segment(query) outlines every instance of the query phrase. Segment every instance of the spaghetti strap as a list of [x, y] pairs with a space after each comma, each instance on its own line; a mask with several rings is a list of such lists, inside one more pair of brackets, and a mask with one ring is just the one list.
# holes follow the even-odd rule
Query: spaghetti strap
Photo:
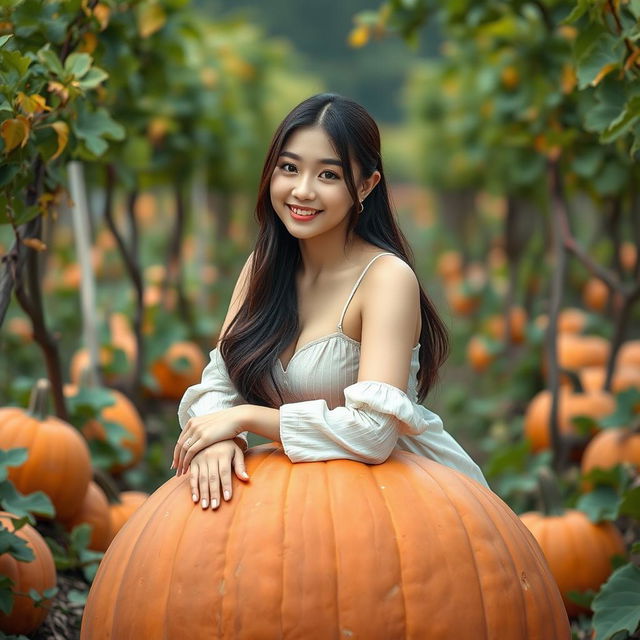
[[365, 267], [355, 284], [344, 306], [338, 325], [338, 331], [343, 334], [343, 322], [345, 314], [349, 304], [359, 285], [371, 265], [378, 258], [385, 255], [396, 255], [390, 252], [386, 252], [375, 255]]

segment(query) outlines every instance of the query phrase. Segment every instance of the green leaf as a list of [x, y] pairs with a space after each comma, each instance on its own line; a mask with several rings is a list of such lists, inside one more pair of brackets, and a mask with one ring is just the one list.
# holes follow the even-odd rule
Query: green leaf
[[631, 634], [635, 632], [640, 621], [640, 569], [632, 564], [627, 564], [614, 572], [600, 590], [593, 602], [592, 607], [594, 614], [592, 622], [595, 632], [595, 640], [609, 640], [614, 634], [625, 631]]
[[64, 66], [63, 68], [62, 63], [56, 53], [51, 50], [48, 45], [47, 45], [38, 51], [38, 58], [42, 64], [54, 74], [61, 78], [65, 75]]
[[54, 517], [55, 511], [50, 499], [43, 491], [37, 491], [27, 495], [23, 495], [17, 491], [15, 487], [9, 482], [0, 483], [0, 503], [5, 510], [21, 517], [28, 516], [32, 513], [45, 516]]
[[9, 34], [0, 37], [0, 48], [4, 46], [13, 36], [13, 34]]
[[0, 59], [2, 62], [2, 73], [6, 69], [13, 69], [18, 73], [20, 77], [24, 77], [27, 73], [28, 69], [31, 64], [31, 59], [25, 56], [23, 56], [17, 51], [10, 51], [0, 50]]
[[5, 163], [0, 166], [0, 188], [5, 186], [12, 181], [15, 176], [19, 173], [21, 168], [20, 164], [16, 163]]
[[592, 522], [596, 523], [605, 520], [613, 520], [617, 517], [620, 500], [617, 493], [612, 487], [602, 486], [597, 486], [594, 490], [588, 493], [581, 495], [576, 504], [576, 509], [584, 512]]
[[7, 576], [2, 575], [0, 578], [0, 611], [7, 615], [11, 613], [13, 606], [14, 598], [13, 589], [12, 591], [13, 581]]
[[108, 149], [108, 144], [104, 138], [119, 140], [124, 139], [125, 129], [111, 118], [110, 114], [104, 108], [100, 108], [93, 112], [83, 108], [79, 113], [77, 120], [73, 125], [73, 129], [78, 138], [84, 141], [88, 150], [96, 156], [100, 156]]
[[578, 0], [576, 5], [567, 17], [561, 21], [566, 24], [577, 21], [588, 9], [590, 5], [590, 0]]
[[614, 428], [627, 426], [631, 424], [636, 415], [636, 406], [640, 405], [640, 390], [634, 387], [630, 388], [620, 392], [616, 395], [616, 407], [614, 412], [608, 416], [604, 417], [600, 421], [601, 426], [607, 428]]
[[93, 67], [86, 74], [79, 82], [79, 86], [83, 89], [92, 89], [100, 85], [103, 81], [107, 79], [109, 74], [103, 70], [97, 67]]
[[619, 508], [619, 515], [626, 515], [632, 517], [640, 522], [640, 487], [636, 487], [631, 489], [623, 495]]
[[88, 591], [79, 591], [71, 588], [67, 594], [67, 599], [69, 603], [74, 604], [85, 605], [87, 601], [88, 595]]
[[581, 476], [581, 480], [596, 485], [607, 486], [612, 487], [620, 493], [624, 492], [631, 480], [630, 472], [625, 465], [619, 464], [610, 469], [595, 468], [586, 473]]
[[91, 67], [93, 59], [88, 53], [71, 53], [64, 62], [64, 68], [67, 73], [72, 75], [79, 79], [84, 77]]
[[570, 591], [566, 593], [567, 597], [573, 602], [584, 608], [589, 609], [596, 594], [595, 590], [590, 590], [584, 591]]
[[6, 481], [8, 474], [8, 467], [17, 467], [24, 463], [28, 458], [28, 449], [24, 448], [15, 448], [8, 450], [4, 450], [0, 449], [0, 481]]
[[604, 131], [601, 137], [602, 142], [610, 142], [618, 138], [629, 131], [640, 119], [640, 96], [635, 96], [628, 101], [623, 111], [610, 125], [606, 131]]
[[622, 43], [619, 39], [608, 33], [603, 32], [593, 41], [583, 54], [577, 61], [577, 68], [578, 88], [583, 89], [592, 83], [604, 67], [610, 64], [620, 65], [624, 59], [624, 48]]
[[31, 562], [35, 557], [33, 550], [27, 545], [26, 541], [7, 529], [2, 525], [0, 525], [0, 554], [8, 553], [19, 562]]

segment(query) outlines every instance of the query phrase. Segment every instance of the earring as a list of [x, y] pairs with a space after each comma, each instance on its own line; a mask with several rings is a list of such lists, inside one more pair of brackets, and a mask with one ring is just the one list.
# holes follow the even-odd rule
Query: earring
[[358, 214], [362, 213], [363, 209], [364, 209], [363, 202], [364, 201], [360, 201], [359, 204]]

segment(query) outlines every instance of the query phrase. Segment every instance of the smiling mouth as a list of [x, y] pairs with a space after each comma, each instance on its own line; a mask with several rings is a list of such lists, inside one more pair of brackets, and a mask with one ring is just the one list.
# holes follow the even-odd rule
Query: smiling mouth
[[287, 203], [286, 205], [295, 215], [304, 216], [312, 216], [318, 214], [323, 210], [319, 210], [310, 208], [298, 207]]

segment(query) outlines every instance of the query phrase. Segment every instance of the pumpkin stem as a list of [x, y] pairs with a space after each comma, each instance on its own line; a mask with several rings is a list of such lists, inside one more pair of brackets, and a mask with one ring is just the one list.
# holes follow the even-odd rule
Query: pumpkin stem
[[547, 467], [541, 467], [536, 473], [538, 484], [538, 490], [543, 513], [548, 516], [555, 515], [562, 515], [565, 511], [561, 494], [559, 490], [557, 478], [551, 469]]
[[49, 397], [51, 389], [51, 384], [47, 378], [41, 378], [36, 381], [31, 393], [27, 413], [40, 421], [46, 420], [49, 415]]
[[571, 370], [564, 368], [560, 368], [560, 373], [566, 376], [570, 380], [572, 387], [574, 393], [584, 393], [584, 388], [577, 372], [573, 370]]

